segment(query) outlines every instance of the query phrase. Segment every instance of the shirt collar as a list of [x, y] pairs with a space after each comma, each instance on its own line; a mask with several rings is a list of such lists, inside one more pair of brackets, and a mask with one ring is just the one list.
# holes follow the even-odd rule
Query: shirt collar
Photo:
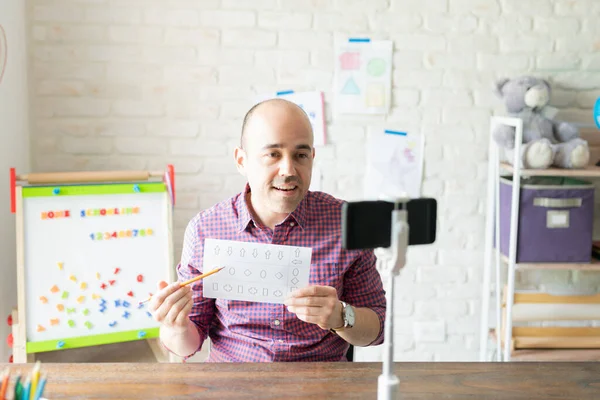
[[307, 220], [307, 207], [308, 207], [307, 203], [309, 200], [310, 191], [305, 196], [298, 205], [296, 209], [285, 219], [289, 220], [293, 219], [303, 230], [306, 226]]
[[248, 183], [246, 183], [244, 191], [240, 195], [238, 203], [238, 232], [241, 232], [245, 230], [251, 222], [257, 225], [253, 220], [253, 219], [248, 206], [246, 196], [250, 191], [250, 187]]
[[[255, 220], [247, 202], [247, 196], [251, 191], [248, 183], [247, 182], [244, 191], [242, 192], [238, 201], [238, 219], [237, 228], [239, 232], [245, 231], [251, 222], [258, 227], [259, 225]], [[310, 192], [308, 192], [293, 212], [289, 214], [283, 222], [294, 220], [303, 230], [305, 228], [307, 221], [307, 210]]]

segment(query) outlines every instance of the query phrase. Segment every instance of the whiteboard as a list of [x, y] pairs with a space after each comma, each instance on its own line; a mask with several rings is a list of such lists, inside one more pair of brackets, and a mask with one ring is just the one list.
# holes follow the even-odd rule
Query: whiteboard
[[27, 349], [35, 352], [156, 337], [158, 325], [147, 311], [147, 304], [140, 307], [139, 303], [156, 290], [157, 281], [170, 281], [170, 217], [171, 207], [164, 183], [142, 183], [134, 185], [128, 184], [73, 186], [61, 186], [57, 195], [52, 187], [23, 187], [23, 229], [24, 273]]

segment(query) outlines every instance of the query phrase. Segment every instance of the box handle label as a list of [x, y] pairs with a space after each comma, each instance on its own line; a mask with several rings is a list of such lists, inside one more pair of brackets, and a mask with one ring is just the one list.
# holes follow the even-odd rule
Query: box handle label
[[580, 198], [534, 198], [533, 202], [534, 206], [544, 207], [549, 208], [576, 208], [582, 206], [582, 199]]

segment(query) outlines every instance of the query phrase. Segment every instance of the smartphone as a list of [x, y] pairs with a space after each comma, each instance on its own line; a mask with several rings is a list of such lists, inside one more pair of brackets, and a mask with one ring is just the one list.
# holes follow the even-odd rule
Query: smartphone
[[[394, 203], [386, 201], [361, 201], [357, 202], [345, 202], [342, 207], [342, 247], [349, 250], [358, 249], [372, 249], [380, 247], [389, 247], [391, 243], [392, 212], [394, 208]], [[398, 205], [398, 209], [406, 209], [409, 228], [409, 245], [421, 245], [434, 243], [436, 238], [437, 214], [437, 201], [432, 198], [417, 198]]]

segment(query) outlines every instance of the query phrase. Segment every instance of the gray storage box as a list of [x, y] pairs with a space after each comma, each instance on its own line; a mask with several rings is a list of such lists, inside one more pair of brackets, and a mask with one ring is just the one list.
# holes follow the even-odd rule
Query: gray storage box
[[[588, 182], [572, 178], [556, 177], [531, 177], [521, 179], [518, 226], [517, 251], [516, 260], [520, 263], [557, 263], [561, 262], [586, 263], [591, 262], [592, 237], [594, 214], [594, 185]], [[500, 177], [500, 249], [502, 254], [509, 256], [510, 223], [512, 186], [512, 177]]]

